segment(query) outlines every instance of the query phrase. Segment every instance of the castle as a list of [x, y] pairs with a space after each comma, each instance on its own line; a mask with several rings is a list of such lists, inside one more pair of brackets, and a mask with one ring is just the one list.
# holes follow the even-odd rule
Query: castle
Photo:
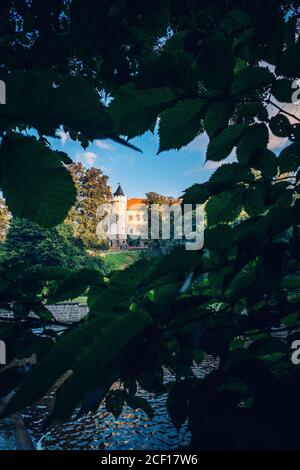
[[147, 207], [143, 198], [128, 198], [126, 197], [120, 184], [118, 184], [117, 190], [112, 194], [111, 199], [113, 218], [113, 220], [117, 228], [112, 228], [116, 233], [115, 239], [110, 240], [110, 244], [112, 248], [125, 248], [129, 245], [135, 245], [139, 244], [140, 247], [148, 247], [149, 243], [145, 237], [140, 238], [142, 233], [147, 233], [148, 227], [148, 219], [146, 213]]

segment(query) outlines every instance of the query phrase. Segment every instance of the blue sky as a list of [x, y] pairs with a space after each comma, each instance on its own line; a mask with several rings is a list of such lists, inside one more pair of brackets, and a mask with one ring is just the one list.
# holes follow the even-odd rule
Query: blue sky
[[[49, 139], [54, 148], [65, 151], [75, 161], [81, 162], [87, 167], [93, 166], [101, 169], [109, 178], [109, 183], [114, 191], [120, 181], [125, 194], [129, 197], [144, 197], [145, 193], [151, 191], [170, 196], [180, 197], [183, 190], [195, 183], [207, 181], [210, 176], [220, 164], [216, 162], [205, 162], [205, 156], [208, 139], [207, 134], [202, 134], [187, 146], [177, 151], [171, 151], [163, 152], [157, 155], [159, 138], [156, 131], [154, 135], [149, 131], [142, 136], [131, 140], [131, 143], [141, 149], [143, 154], [109, 140], [95, 140], [85, 151], [78, 142], [73, 142], [63, 130], [59, 129], [57, 133], [58, 139]], [[270, 132], [269, 148], [277, 153], [287, 144], [286, 139], [277, 138]], [[234, 152], [224, 162], [229, 162], [235, 159]], [[270, 116], [278, 110], [269, 108]], [[291, 105], [283, 105], [289, 111]]]
[[119, 181], [127, 197], [144, 197], [146, 192], [152, 191], [171, 196], [181, 196], [182, 191], [196, 182], [202, 182], [207, 180], [216, 166], [212, 162], [204, 164], [207, 139], [206, 134], [198, 137], [186, 147], [178, 151], [169, 151], [156, 155], [158, 148], [158, 136], [149, 132], [138, 138], [132, 139], [132, 143], [141, 149], [143, 153], [140, 153], [108, 140], [95, 141], [84, 151], [78, 142], [73, 142], [63, 131], [58, 130], [59, 138], [50, 140], [53, 147], [66, 152], [75, 161], [80, 161], [87, 167], [93, 166], [99, 168], [109, 176], [109, 182], [114, 191]]

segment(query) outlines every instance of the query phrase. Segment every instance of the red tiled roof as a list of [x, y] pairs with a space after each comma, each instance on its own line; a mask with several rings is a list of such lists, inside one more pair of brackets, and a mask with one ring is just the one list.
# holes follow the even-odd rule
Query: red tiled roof
[[145, 205], [144, 199], [140, 198], [131, 198], [127, 200], [127, 209], [129, 209], [133, 206], [141, 205]]

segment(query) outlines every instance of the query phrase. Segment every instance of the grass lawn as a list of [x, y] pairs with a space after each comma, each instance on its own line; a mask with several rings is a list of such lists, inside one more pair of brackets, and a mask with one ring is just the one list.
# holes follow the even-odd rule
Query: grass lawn
[[109, 253], [107, 253], [103, 256], [104, 262], [109, 272], [116, 270], [122, 270], [129, 266], [139, 259], [140, 255], [140, 253], [136, 251], [137, 252], [127, 252], [123, 253], [121, 252], [113, 253], [115, 252]]
[[74, 302], [78, 302], [83, 304], [87, 304], [87, 296], [80, 296], [72, 300]]

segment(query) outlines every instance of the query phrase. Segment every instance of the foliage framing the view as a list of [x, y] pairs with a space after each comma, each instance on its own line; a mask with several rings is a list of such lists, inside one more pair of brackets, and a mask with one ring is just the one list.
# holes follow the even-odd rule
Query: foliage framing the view
[[[40, 134], [52, 135], [56, 127], [62, 123], [80, 139], [125, 136], [131, 138], [154, 128], [159, 117], [159, 152], [183, 147], [205, 130], [210, 138], [205, 159], [221, 163], [236, 149], [236, 162], [221, 164], [207, 183], [195, 185], [185, 191], [183, 202], [205, 204], [207, 222], [204, 250], [189, 252], [179, 249], [164, 257], [137, 263], [125, 270], [103, 278], [86, 271], [70, 274], [59, 283], [50, 301], [69, 299], [89, 288], [89, 318], [59, 339], [45, 358], [29, 373], [8, 406], [6, 414], [25, 407], [41, 396], [69, 369], [74, 373], [60, 387], [51, 419], [66, 418], [81, 402], [81, 411], [95, 410], [105, 396], [108, 409], [118, 415], [124, 403], [152, 414], [148, 404], [135, 395], [137, 384], [154, 393], [169, 392], [168, 407], [172, 421], [178, 429], [188, 418], [195, 447], [297, 447], [297, 435], [295, 429], [300, 413], [298, 401], [299, 370], [290, 363], [289, 347], [299, 325], [299, 290], [300, 206], [298, 196], [300, 157], [299, 118], [285, 109], [293, 93], [293, 81], [299, 77], [299, 1], [263, 1], [223, 0], [196, 2], [162, 1], [133, 3], [124, 1], [107, 2], [58, 2], [49, 25], [45, 26], [40, 11], [40, 34], [27, 54], [28, 66], [45, 64], [40, 49], [57, 30], [61, 31], [52, 47], [56, 52], [63, 38], [66, 43], [59, 57], [72, 63], [67, 39], [71, 40], [77, 55], [72, 73], [82, 76], [78, 82], [85, 105], [73, 101], [71, 91], [64, 94], [69, 101], [63, 109], [59, 105], [62, 90], [68, 90], [73, 78], [59, 80], [59, 86], [53, 90], [50, 103], [39, 102], [24, 122], [38, 129]], [[12, 103], [3, 119], [3, 157], [1, 161], [1, 182], [12, 211], [48, 226], [53, 220], [51, 184], [47, 206], [31, 204], [32, 186], [20, 204], [8, 185], [12, 166], [7, 157], [7, 146], [14, 148], [25, 138], [6, 131], [7, 126], [19, 125], [28, 101], [22, 105]], [[61, 186], [62, 206], [60, 218], [66, 213], [73, 197], [71, 186], [62, 163], [67, 157], [57, 152], [50, 164], [57, 169], [57, 187], [50, 177], [48, 143], [31, 139], [28, 145], [36, 148], [41, 161], [34, 152], [27, 159], [38, 175], [43, 171], [56, 188]], [[219, 368], [200, 381], [193, 373], [192, 364], [202, 361], [205, 352], [219, 358]], [[98, 88], [110, 93], [113, 100], [107, 110], [95, 99], [93, 80]], [[278, 155], [267, 146], [271, 134], [288, 142]], [[174, 371], [177, 380], [167, 387], [162, 381], [163, 365]], [[47, 61], [62, 74], [65, 61], [58, 62], [52, 54]], [[16, 64], [7, 55], [7, 66], [14, 80]], [[112, 393], [109, 387], [118, 379], [123, 387]], [[20, 94], [26, 85], [25, 74], [18, 82]], [[9, 297], [8, 279], [1, 292]], [[39, 82], [31, 91], [36, 94], [44, 84]], [[27, 163], [25, 146], [19, 160]], [[89, 24], [88, 36], [79, 34]], [[274, 328], [284, 334], [274, 337]], [[65, 21], [65, 28], [60, 29], [59, 21]], [[45, 87], [54, 79], [47, 76]], [[20, 285], [26, 291], [29, 284]]]

